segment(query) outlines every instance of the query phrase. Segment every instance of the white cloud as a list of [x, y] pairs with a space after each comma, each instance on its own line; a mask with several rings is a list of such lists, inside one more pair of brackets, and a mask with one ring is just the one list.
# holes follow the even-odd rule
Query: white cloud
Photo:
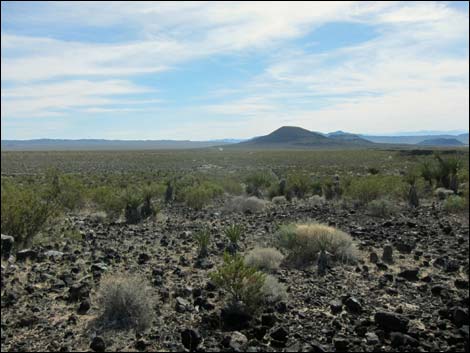
[[[429, 127], [438, 128], [461, 128], [468, 125], [468, 15], [444, 3], [356, 2], [341, 2], [224, 2], [220, 3], [198, 2], [179, 3], [169, 2], [123, 2], [43, 3], [39, 11], [16, 19], [20, 24], [43, 27], [78, 28], [125, 30], [132, 34], [120, 42], [73, 41], [49, 37], [29, 37], [3, 30], [2, 36], [2, 120], [29, 117], [67, 116], [67, 111], [95, 114], [143, 111], [159, 108], [166, 103], [155, 96], [156, 87], [149, 89], [132, 82], [144, 75], [157, 75], [162, 72], [181, 67], [195, 59], [207, 59], [219, 54], [248, 54], [260, 50], [269, 57], [269, 63], [262, 74], [241, 85], [233, 86], [228, 82], [216, 92], [207, 92], [208, 105], [191, 107], [186, 113], [208, 114], [204, 121], [193, 122], [190, 126], [202, 126], [202, 135], [223, 132], [232, 134], [238, 138], [263, 133], [287, 123], [325, 131], [342, 129], [378, 131]], [[292, 39], [301, 38], [325, 23], [354, 22], [375, 26], [378, 36], [364, 43], [313, 54], [297, 44], [292, 44]], [[241, 123], [226, 119], [208, 122], [210, 117], [242, 117]], [[180, 107], [166, 106], [169, 115], [180, 112]], [[467, 55], [454, 52], [463, 47]]]

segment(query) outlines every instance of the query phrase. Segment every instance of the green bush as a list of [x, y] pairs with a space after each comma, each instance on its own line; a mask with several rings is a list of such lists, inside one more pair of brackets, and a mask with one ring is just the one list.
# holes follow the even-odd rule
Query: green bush
[[259, 171], [252, 174], [245, 178], [246, 190], [247, 195], [260, 197], [263, 189], [267, 189], [273, 184], [277, 183], [277, 177], [273, 173], [266, 171]]
[[226, 237], [230, 240], [231, 243], [236, 245], [241, 237], [243, 233], [244, 229], [243, 226], [236, 224], [227, 227], [224, 232]]
[[52, 216], [58, 212], [57, 205], [49, 201], [38, 187], [21, 185], [12, 183], [2, 182], [1, 189], [1, 233], [14, 237], [19, 248], [29, 245], [34, 236], [42, 229], [45, 224]]
[[287, 179], [287, 188], [288, 188], [287, 192], [292, 193], [290, 194], [299, 198], [304, 198], [312, 189], [312, 182], [311, 177], [307, 174], [299, 172], [288, 174]]
[[346, 190], [345, 195], [350, 198], [359, 202], [364, 205], [372, 201], [382, 197], [392, 198], [400, 196], [404, 188], [404, 181], [398, 176], [392, 176], [370, 175], [371, 176], [360, 177], [352, 179]]
[[446, 212], [451, 213], [456, 213], [463, 212], [468, 209], [468, 205], [467, 200], [463, 197], [458, 196], [456, 195], [452, 195], [447, 198], [444, 202], [443, 207]]
[[92, 201], [97, 204], [98, 208], [106, 212], [107, 216], [110, 218], [115, 218], [119, 217], [125, 206], [125, 200], [123, 196], [123, 191], [115, 187], [107, 186], [101, 186], [92, 190], [90, 196]]
[[205, 228], [196, 233], [195, 236], [198, 246], [198, 257], [203, 258], [201, 257], [206, 257], [208, 253], [208, 248], [210, 243], [211, 235], [209, 229]]
[[370, 215], [374, 217], [380, 217], [385, 218], [390, 216], [396, 213], [397, 212], [397, 208], [396, 207], [390, 200], [381, 198], [383, 199], [381, 199], [373, 200], [367, 204], [367, 210]]
[[257, 310], [264, 300], [263, 293], [263, 287], [265, 280], [265, 275], [254, 268], [246, 265], [243, 258], [239, 255], [232, 256], [225, 252], [224, 257], [224, 263], [218, 268], [216, 272], [211, 273], [210, 277], [215, 284], [224, 290], [230, 295], [232, 303], [243, 302], [246, 306], [252, 310]]

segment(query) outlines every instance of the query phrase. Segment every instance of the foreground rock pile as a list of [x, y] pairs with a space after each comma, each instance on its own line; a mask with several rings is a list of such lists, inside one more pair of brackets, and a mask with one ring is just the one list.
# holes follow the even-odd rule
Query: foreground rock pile
[[[9, 257], [8, 243], [12, 240], [2, 235], [1, 303], [1, 351], [81, 351], [85, 350], [106, 351], [294, 351], [314, 352], [333, 351], [468, 351], [469, 327], [469, 252], [468, 222], [459, 218], [454, 218], [427, 207], [384, 220], [369, 217], [355, 210], [327, 205], [317, 206], [299, 203], [275, 206], [260, 214], [222, 214], [217, 207], [197, 212], [175, 206], [164, 209], [165, 217], [135, 225], [98, 223], [93, 217], [72, 216], [71, 220], [84, 238], [53, 244], [48, 248], [27, 249]], [[224, 295], [210, 281], [208, 275], [219, 264], [227, 242], [223, 235], [223, 228], [233, 223], [244, 224], [246, 231], [240, 245], [240, 251], [250, 250], [257, 245], [269, 245], [278, 223], [310, 219], [336, 226], [352, 235], [360, 250], [360, 262], [353, 266], [337, 266], [327, 270], [325, 276], [319, 276], [314, 266], [302, 270], [282, 267], [273, 275], [288, 288], [288, 299], [266, 310], [246, 325], [227, 327], [224, 323], [223, 303]], [[95, 320], [99, 310], [94, 299], [101, 277], [112, 272], [141, 274], [148, 279], [158, 296], [155, 319], [150, 329], [144, 332], [100, 330], [96, 327]], [[214, 235], [207, 260], [197, 259], [197, 247], [192, 235], [206, 224]]]

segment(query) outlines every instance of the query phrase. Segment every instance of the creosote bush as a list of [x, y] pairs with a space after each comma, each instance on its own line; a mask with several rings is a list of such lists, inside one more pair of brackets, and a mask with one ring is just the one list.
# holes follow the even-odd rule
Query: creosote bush
[[368, 175], [368, 176], [355, 178], [351, 179], [346, 189], [345, 196], [357, 201], [364, 205], [365, 205], [372, 201], [382, 197], [397, 197], [402, 194], [404, 187], [404, 182], [401, 177], [397, 176]]
[[324, 250], [332, 255], [333, 261], [343, 263], [354, 262], [356, 257], [354, 245], [351, 236], [337, 229], [323, 224], [315, 223], [307, 223], [305, 224], [291, 224], [280, 227], [277, 233], [278, 244], [288, 251], [287, 261], [297, 266], [302, 266], [310, 264], [317, 260], [319, 253]]
[[370, 215], [374, 217], [378, 217], [385, 218], [390, 216], [396, 213], [397, 212], [397, 208], [393, 203], [393, 202], [387, 199], [383, 198], [380, 199], [371, 201], [367, 205], [367, 210]]
[[252, 267], [265, 272], [270, 272], [274, 271], [278, 269], [284, 257], [281, 252], [274, 248], [255, 248], [248, 253], [245, 257], [245, 264]]
[[255, 312], [259, 311], [263, 305], [285, 299], [286, 295], [286, 290], [274, 277], [265, 275], [265, 274], [246, 264], [242, 256], [224, 253], [224, 263], [214, 272], [210, 274], [212, 281], [229, 294], [230, 298], [229, 306], [233, 307], [237, 307], [236, 303], [242, 302], [250, 311]]
[[451, 195], [444, 201], [443, 206], [444, 210], [449, 213], [456, 213], [463, 212], [468, 209], [468, 204], [465, 198], [455, 195]]
[[36, 236], [50, 218], [58, 212], [58, 206], [47, 199], [44, 199], [42, 191], [32, 186], [15, 184], [2, 181], [1, 190], [1, 233], [14, 237], [19, 249], [29, 245], [34, 236]]
[[128, 274], [124, 275], [106, 275], [102, 278], [96, 300], [101, 313], [99, 320], [101, 324], [106, 327], [122, 329], [135, 329], [139, 331], [144, 330], [150, 326], [153, 320], [154, 306], [156, 302], [154, 293], [152, 292], [145, 279], [135, 274]]
[[253, 310], [257, 308], [263, 301], [263, 287], [265, 280], [265, 275], [254, 268], [246, 265], [243, 259], [240, 255], [234, 255], [232, 256], [225, 252], [223, 265], [218, 268], [216, 272], [211, 273], [210, 277], [215, 284], [226, 291], [230, 296], [231, 302], [234, 303], [241, 301], [248, 307]]

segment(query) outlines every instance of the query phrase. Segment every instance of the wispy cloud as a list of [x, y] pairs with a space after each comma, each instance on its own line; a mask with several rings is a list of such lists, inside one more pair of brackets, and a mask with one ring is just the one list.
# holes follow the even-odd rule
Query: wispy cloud
[[[29, 118], [107, 116], [118, 112], [121, 117], [128, 115], [128, 127], [137, 116], [152, 116], [157, 126], [163, 121], [173, 125], [165, 131], [180, 136], [185, 133], [195, 134], [196, 126], [201, 127], [198, 138], [243, 137], [264, 133], [285, 123], [299, 125], [316, 130], [348, 129], [365, 132], [431, 127], [435, 129], [468, 127], [468, 33], [469, 13], [446, 3], [426, 2], [348, 2], [278, 2], [267, 5], [262, 2], [188, 2], [125, 2], [41, 3], [20, 7], [2, 3], [1, 63], [2, 73], [2, 121]], [[357, 43], [346, 43], [317, 51], [318, 43], [330, 38], [315, 38], [316, 31], [324, 26], [338, 24], [368, 26], [374, 30], [374, 35]], [[212, 75], [210, 61], [218, 57], [223, 61], [241, 58], [251, 74], [241, 81]], [[196, 80], [216, 82], [217, 90], [191, 89], [194, 78], [183, 76], [201, 62], [207, 64]], [[191, 106], [182, 108], [180, 92], [197, 98]], [[148, 133], [149, 123], [142, 127], [142, 136]], [[183, 126], [195, 126], [188, 130]]]

